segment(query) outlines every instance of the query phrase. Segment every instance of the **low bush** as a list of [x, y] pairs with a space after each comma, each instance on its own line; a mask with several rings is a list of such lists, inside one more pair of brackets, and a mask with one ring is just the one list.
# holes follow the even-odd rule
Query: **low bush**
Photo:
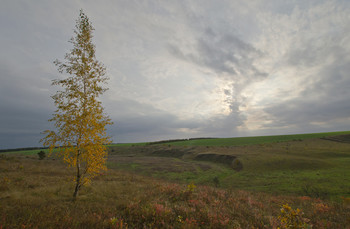
[[43, 160], [46, 156], [45, 152], [44, 151], [40, 151], [38, 152], [39, 160]]
[[284, 204], [281, 209], [281, 213], [279, 217], [278, 217], [280, 221], [280, 225], [279, 229], [295, 229], [312, 228], [306, 223], [310, 221], [311, 220], [304, 218], [304, 214], [302, 210], [298, 208], [295, 210], [291, 208], [288, 204]]
[[234, 169], [236, 171], [241, 171], [243, 169], [243, 165], [241, 161], [240, 160], [236, 158], [236, 159], [233, 160], [231, 165], [232, 169]]

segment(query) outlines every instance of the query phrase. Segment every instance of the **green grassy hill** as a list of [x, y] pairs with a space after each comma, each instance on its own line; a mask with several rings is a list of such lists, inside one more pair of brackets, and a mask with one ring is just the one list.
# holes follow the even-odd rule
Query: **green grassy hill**
[[[221, 187], [242, 189], [254, 191], [261, 191], [276, 194], [289, 194], [304, 195], [321, 198], [332, 198], [338, 199], [342, 196], [350, 196], [350, 144], [323, 138], [325, 134], [314, 134], [312, 135], [302, 135], [244, 138], [240, 145], [220, 146], [213, 146], [209, 144], [205, 146], [195, 146], [188, 141], [156, 145], [125, 147], [120, 146], [112, 147], [109, 162], [109, 167], [143, 174], [164, 179], [187, 183], [192, 182], [199, 184], [217, 185]], [[205, 141], [217, 144], [223, 143], [222, 139], [210, 139]], [[238, 162], [242, 167], [238, 172], [235, 166]], [[230, 155], [232, 159], [225, 159], [224, 155]], [[193, 140], [197, 144], [203, 140]], [[254, 144], [251, 142], [260, 142]]]
[[[306, 195], [314, 197], [338, 199], [342, 196], [350, 196], [350, 144], [348, 143], [350, 131], [344, 132], [335, 132], [289, 135], [230, 138], [206, 139], [195, 139], [191, 140], [132, 144], [117, 144], [109, 146], [110, 150], [109, 158], [107, 163], [109, 168], [131, 172], [168, 180], [185, 183], [193, 182], [197, 184], [214, 185], [226, 188], [232, 188], [266, 192], [276, 194], [287, 194]], [[41, 149], [37, 150], [13, 151], [9, 154], [31, 155], [36, 156]]]
[[161, 141], [160, 144], [168, 144], [176, 146], [234, 146], [251, 145], [267, 143], [274, 143], [288, 141], [295, 141], [309, 139], [329, 137], [334, 136], [345, 135], [350, 134], [350, 131], [344, 131], [340, 132], [336, 132], [314, 133], [304, 134], [284, 135], [262, 136], [243, 137], [227, 138], [220, 138], [196, 139], [180, 141], [174, 141], [176, 142], [169, 141], [168, 143], [165, 141]]
[[[282, 219], [298, 219], [300, 224], [307, 224], [317, 228], [346, 228], [350, 223], [350, 132], [256, 137], [221, 139], [200, 139], [152, 144], [118, 144], [109, 146], [108, 171], [95, 179], [91, 185], [83, 188], [77, 202], [72, 202], [73, 183], [70, 182], [74, 174], [74, 170], [65, 166], [55, 155], [39, 161], [38, 150], [14, 151], [0, 154], [0, 228], [166, 228], [168, 224], [178, 228], [270, 228], [283, 227]], [[297, 208], [302, 209], [303, 213], [296, 213]], [[281, 207], [287, 214], [281, 214]]]

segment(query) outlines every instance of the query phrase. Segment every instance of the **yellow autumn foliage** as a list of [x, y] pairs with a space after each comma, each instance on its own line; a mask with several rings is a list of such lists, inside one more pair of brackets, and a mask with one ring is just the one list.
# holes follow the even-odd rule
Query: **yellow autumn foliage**
[[53, 85], [62, 87], [64, 89], [52, 96], [57, 109], [49, 121], [53, 122], [56, 130], [55, 131], [49, 130], [45, 131], [46, 137], [42, 140], [44, 145], [49, 147], [51, 154], [54, 148], [58, 148], [58, 152], [69, 166], [74, 166], [76, 169], [75, 181], [76, 185], [74, 195], [75, 198], [81, 186], [90, 182], [92, 178], [99, 174], [101, 171], [106, 170], [106, 161], [107, 155], [106, 144], [110, 143], [110, 139], [106, 134], [106, 125], [112, 124], [111, 120], [104, 112], [101, 102], [97, 97], [107, 90], [101, 85], [109, 79], [105, 76], [105, 67], [95, 57], [95, 47], [92, 43], [92, 31], [94, 30], [88, 18], [81, 10], [79, 18], [76, 23], [75, 37], [70, 40], [74, 47], [71, 51], [65, 55], [65, 62], [61, 62], [57, 60], [54, 62], [58, 67], [59, 72], [71, 75], [64, 79], [53, 80]]

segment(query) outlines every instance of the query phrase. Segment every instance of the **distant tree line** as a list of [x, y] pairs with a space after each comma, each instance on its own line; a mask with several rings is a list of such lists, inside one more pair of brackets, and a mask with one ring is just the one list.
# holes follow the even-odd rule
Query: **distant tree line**
[[180, 139], [176, 139], [164, 140], [152, 142], [148, 143], [148, 145], [161, 144], [171, 143], [175, 142], [184, 141], [199, 140], [204, 139], [217, 139], [215, 138], [205, 137], [201, 137], [199, 138], [192, 138]]
[[7, 152], [21, 151], [32, 150], [46, 149], [49, 147], [24, 147], [26, 148], [22, 148], [8, 149], [2, 149], [1, 148], [0, 153]]

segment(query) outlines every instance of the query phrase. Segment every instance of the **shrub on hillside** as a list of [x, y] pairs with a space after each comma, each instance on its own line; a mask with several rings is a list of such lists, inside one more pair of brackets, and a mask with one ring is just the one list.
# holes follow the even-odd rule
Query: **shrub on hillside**
[[38, 151], [39, 160], [43, 160], [46, 156], [46, 155], [44, 151], [40, 151], [39, 153]]
[[236, 171], [241, 171], [243, 169], [243, 165], [241, 161], [240, 160], [236, 158], [236, 159], [233, 160], [231, 165], [232, 169], [234, 169]]
[[307, 223], [309, 220], [303, 217], [304, 214], [302, 210], [297, 208], [296, 210], [292, 209], [288, 204], [284, 204], [281, 209], [281, 213], [279, 217], [278, 217], [280, 220], [280, 226], [282, 226], [277, 228], [281, 229], [294, 229], [311, 228]]

